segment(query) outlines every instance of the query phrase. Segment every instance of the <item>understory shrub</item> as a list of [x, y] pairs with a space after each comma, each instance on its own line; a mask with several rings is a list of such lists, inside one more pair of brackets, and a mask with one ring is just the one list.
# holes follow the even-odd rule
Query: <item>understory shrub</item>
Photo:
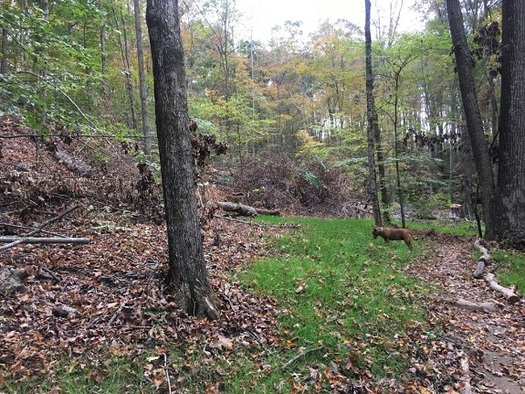
[[321, 162], [298, 163], [294, 158], [286, 155], [268, 152], [255, 156], [246, 157], [241, 165], [232, 168], [233, 180], [232, 184], [236, 192], [242, 192], [244, 196], [243, 203], [270, 209], [283, 209], [295, 213], [305, 213], [311, 211], [333, 215], [337, 215], [345, 202], [350, 199], [352, 194], [349, 182], [342, 169], [338, 168], [329, 168]]

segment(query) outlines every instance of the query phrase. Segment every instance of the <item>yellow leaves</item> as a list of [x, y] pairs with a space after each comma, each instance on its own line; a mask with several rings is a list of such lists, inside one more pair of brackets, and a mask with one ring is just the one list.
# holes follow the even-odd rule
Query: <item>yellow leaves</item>
[[299, 150], [297, 154], [299, 156], [314, 152], [325, 147], [325, 144], [319, 141], [308, 133], [306, 130], [299, 130], [296, 135], [301, 144], [301, 148]]

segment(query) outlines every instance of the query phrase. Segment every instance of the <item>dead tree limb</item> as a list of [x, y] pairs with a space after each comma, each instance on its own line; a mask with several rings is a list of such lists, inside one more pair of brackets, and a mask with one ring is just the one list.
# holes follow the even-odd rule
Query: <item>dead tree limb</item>
[[[4, 242], [11, 242], [6, 245], [0, 247], [0, 252], [6, 250], [15, 246], [22, 243], [35, 243], [33, 242], [27, 242], [26, 239], [32, 239], [31, 237], [36, 234], [40, 232], [46, 226], [60, 219], [66, 215], [79, 207], [78, 205], [69, 208], [62, 212], [56, 216], [47, 220], [36, 227], [26, 235], [22, 237], [14, 238], [10, 241], [1, 241]], [[79, 242], [82, 243], [89, 243], [89, 238], [86, 242]], [[66, 239], [64, 238], [53, 238], [56, 239]], [[8, 237], [0, 237], [3, 238], [10, 238]], [[34, 239], [40, 239], [39, 237]]]
[[2, 247], [0, 247], [0, 251], [8, 248], [6, 247], [13, 247], [9, 245], [16, 243], [16, 245], [23, 243], [49, 244], [52, 243], [63, 243], [82, 244], [86, 244], [90, 242], [90, 238], [83, 238], [61, 237], [20, 237], [4, 236], [0, 236], [0, 243], [10, 243]]
[[474, 274], [473, 273], [474, 278], [479, 279], [483, 278], [483, 274], [485, 267], [489, 262], [490, 256], [486, 248], [481, 245], [481, 241], [479, 237], [475, 242], [474, 245], [477, 248], [481, 251], [482, 255], [479, 259], [477, 264], [476, 267]]
[[[513, 304], [519, 301], [520, 297], [515, 294], [513, 290], [504, 287], [499, 285], [493, 273], [489, 273], [485, 276], [485, 280], [489, 285], [492, 289], [502, 294], [507, 300], [508, 304]], [[483, 277], [483, 273], [485, 266], [490, 261], [490, 255], [485, 247], [481, 246], [481, 240], [478, 238], [473, 245], [481, 251], [482, 255], [478, 261], [473, 277], [479, 279]]]
[[71, 212], [79, 208], [81, 206], [77, 205], [67, 209], [56, 216], [49, 219], [38, 226], [38, 227], [34, 228], [34, 230], [27, 234], [27, 236], [31, 236], [39, 232], [46, 226], [54, 222], [59, 220]]
[[279, 216], [281, 211], [275, 210], [270, 210], [262, 208], [257, 208], [239, 203], [231, 202], [217, 202], [217, 205], [221, 208], [226, 211], [233, 212], [237, 213], [240, 216], [247, 216], [251, 217], [255, 216], [259, 214], [264, 215], [270, 215]]
[[503, 295], [507, 300], [508, 304], [513, 304], [519, 301], [520, 297], [515, 294], [514, 291], [508, 288], [502, 286], [498, 284], [494, 275], [494, 274], [490, 273], [485, 276], [486, 281], [493, 290], [497, 291]]
[[253, 207], [238, 203], [226, 202], [217, 202], [217, 205], [224, 210], [230, 212], [234, 212], [241, 216], [245, 216], [252, 217], [257, 215], [257, 210]]

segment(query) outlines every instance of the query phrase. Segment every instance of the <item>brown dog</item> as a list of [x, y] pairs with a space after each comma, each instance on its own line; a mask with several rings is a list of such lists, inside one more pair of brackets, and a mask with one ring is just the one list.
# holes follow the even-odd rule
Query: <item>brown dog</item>
[[412, 240], [412, 236], [410, 232], [406, 229], [399, 228], [377, 227], [373, 227], [373, 233], [374, 239], [380, 236], [387, 242], [390, 240], [403, 240], [409, 249], [412, 250], [412, 246], [411, 242]]

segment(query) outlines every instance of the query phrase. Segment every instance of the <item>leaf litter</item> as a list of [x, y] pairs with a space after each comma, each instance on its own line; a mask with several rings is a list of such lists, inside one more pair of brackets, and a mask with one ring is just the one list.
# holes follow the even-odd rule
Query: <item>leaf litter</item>
[[[163, 292], [163, 279], [167, 269], [165, 228], [161, 221], [144, 220], [125, 207], [149, 196], [124, 194], [142, 175], [120, 156], [111, 160], [119, 165], [98, 170], [105, 177], [89, 180], [82, 178], [73, 184], [62, 166], [38, 150], [39, 168], [26, 164], [37, 148], [27, 139], [9, 139], [10, 150], [3, 143], [0, 165], [3, 175], [0, 184], [2, 195], [2, 223], [14, 223], [13, 208], [21, 208], [17, 217], [28, 228], [66, 207], [70, 201], [81, 202], [82, 208], [47, 228], [45, 232], [92, 239], [89, 245], [20, 245], [3, 252], [0, 261], [0, 270], [24, 270], [27, 274], [21, 287], [0, 291], [0, 387], [5, 381], [20, 382], [39, 375], [53, 376], [63, 359], [98, 380], [104, 378], [104, 371], [89, 369], [82, 360], [102, 361], [108, 355], [129, 357], [143, 363], [144, 374], [152, 386], [167, 391], [165, 384], [182, 385], [184, 379], [166, 359], [169, 347], [185, 345], [189, 352], [202, 352], [211, 366], [219, 358], [233, 360], [239, 348], [254, 348], [253, 363], [266, 369], [264, 351], [296, 346], [282, 340], [277, 330], [280, 307], [275, 301], [247, 291], [231, 280], [231, 273], [258, 257], [272, 253], [266, 240], [280, 230], [215, 218], [207, 222], [203, 236], [210, 280], [221, 302], [222, 317], [214, 322], [188, 316], [180, 311], [170, 297]], [[374, 377], [372, 360], [365, 357], [364, 364], [357, 362], [357, 356], [366, 354], [368, 345], [379, 339], [372, 337], [344, 339], [354, 356], [307, 363], [306, 367], [294, 368], [290, 359], [289, 379], [276, 384], [275, 391], [280, 392], [291, 386], [290, 392], [403, 393], [520, 393], [525, 391], [525, 311], [523, 301], [509, 306], [482, 281], [473, 279], [472, 240], [434, 233], [425, 235], [434, 246], [433, 258], [412, 265], [406, 271], [442, 291], [426, 298], [427, 323], [410, 322], [403, 332], [383, 344], [390, 353], [410, 361], [405, 381], [397, 381], [388, 370], [384, 378]], [[461, 309], [442, 299], [451, 296], [480, 302], [492, 300], [502, 307], [491, 313]], [[27, 133], [12, 119], [4, 119], [0, 126], [3, 136]], [[127, 185], [110, 172], [124, 171], [134, 171]], [[206, 392], [220, 392], [220, 384], [214, 379], [207, 384]], [[54, 144], [68, 150], [69, 139], [60, 139]], [[214, 376], [222, 376], [224, 371], [215, 366]], [[297, 353], [307, 355], [308, 349], [297, 349]], [[48, 392], [60, 392], [59, 386]], [[153, 206], [150, 215], [159, 210]], [[322, 353], [322, 347], [313, 349]]]

